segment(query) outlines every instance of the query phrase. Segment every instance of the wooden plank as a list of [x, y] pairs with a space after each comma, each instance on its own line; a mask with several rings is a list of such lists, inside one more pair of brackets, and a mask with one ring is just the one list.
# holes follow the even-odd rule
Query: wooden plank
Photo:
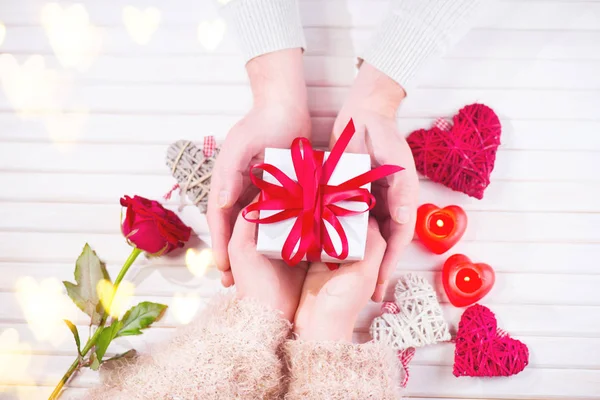
[[[600, 101], [600, 91], [567, 91], [553, 90], [550, 97], [547, 90], [519, 90], [517, 97], [514, 90], [506, 89], [422, 89], [414, 89], [402, 104], [399, 115], [406, 117], [436, 117], [440, 115], [452, 115], [458, 107], [475, 102], [482, 102], [493, 106], [496, 112], [504, 118], [546, 118], [550, 114], [556, 119], [597, 119], [597, 105]], [[72, 100], [70, 104], [83, 105], [92, 112], [159, 113], [196, 113], [239, 114], [246, 111], [251, 105], [251, 96], [248, 86], [164, 85], [155, 84], [140, 86], [109, 85], [82, 87], [74, 87], [71, 92]], [[348, 91], [346, 88], [314, 88], [308, 88], [308, 104], [314, 116], [335, 116], [342, 106]], [[11, 110], [11, 104], [4, 93], [0, 97], [0, 110]], [[47, 106], [56, 111], [55, 106]]]
[[[455, 246], [450, 253], [435, 256], [425, 249], [416, 241], [407, 248], [398, 266], [399, 271], [432, 271], [439, 270], [448, 256], [454, 252], [468, 254], [473, 260], [490, 263], [497, 272], [539, 274], [549, 273], [566, 274], [598, 274], [597, 260], [600, 249], [600, 244], [579, 243], [575, 244], [522, 242], [487, 242], [479, 241], [462, 241]], [[128, 256], [130, 249], [115, 228], [115, 232], [111, 234], [74, 233], [0, 232], [0, 264], [13, 272], [5, 272], [7, 284], [12, 273], [16, 277], [23, 275], [31, 268], [42, 268], [49, 263], [49, 268], [61, 266], [70, 270], [76, 257], [80, 253], [84, 243], [88, 242], [108, 264], [121, 265]], [[139, 258], [136, 265], [158, 268], [165, 266], [184, 266], [184, 251], [175, 251], [167, 256], [156, 259]], [[30, 250], [30, 243], [36, 243], [35, 253]], [[206, 245], [190, 243], [190, 246], [200, 248]]]
[[[597, 30], [600, 25], [600, 5], [594, 2], [520, 1], [495, 1], [488, 4], [486, 8], [477, 14], [472, 23], [476, 27], [492, 27], [500, 29], [550, 29]], [[305, 27], [369, 27], [377, 25], [386, 15], [388, 4], [384, 1], [373, 1], [367, 2], [355, 0], [347, 1], [325, 1], [303, 0], [299, 2], [302, 20]], [[153, 4], [160, 9], [162, 18], [159, 30], [178, 25], [196, 25], [202, 16], [214, 17], [216, 14], [214, 2], [201, 2], [173, 1], [167, 6], [160, 3]], [[110, 8], [89, 0], [82, 1], [95, 23], [102, 26], [117, 26], [122, 24], [120, 9], [128, 4], [142, 9], [150, 4], [139, 0], [113, 0]], [[34, 25], [39, 23], [39, 11], [45, 3], [41, 0], [24, 2], [7, 2], [0, 5], [0, 13], [7, 24], [14, 25]], [[62, 1], [58, 3], [70, 4]]]
[[[504, 118], [546, 118], [551, 115], [556, 119], [597, 119], [597, 106], [600, 102], [600, 91], [567, 91], [553, 90], [551, 97], [548, 90], [519, 90], [517, 97], [514, 90], [505, 89], [414, 89], [402, 104], [399, 115], [407, 117], [430, 117], [453, 114], [458, 107], [475, 102], [492, 105], [497, 113]], [[92, 112], [111, 112], [144, 113], [196, 113], [239, 114], [251, 107], [251, 95], [248, 86], [165, 85], [149, 85], [140, 86], [109, 85], [82, 87], [74, 87], [71, 93], [72, 100], [70, 104], [83, 105]], [[348, 91], [346, 88], [314, 88], [308, 88], [308, 100], [309, 106], [315, 116], [335, 116], [342, 106]], [[11, 104], [4, 93], [0, 97], [0, 110], [11, 110]], [[48, 109], [56, 109], [53, 105]]]
[[[548, 274], [507, 273], [497, 272], [493, 290], [486, 296], [485, 301], [491, 304], [569, 305], [600, 306], [600, 294], [597, 289], [600, 284], [600, 275]], [[202, 278], [196, 277], [184, 266], [171, 266], [143, 267], [139, 266], [128, 274], [126, 279], [136, 286], [136, 294], [140, 296], [172, 296], [176, 293], [189, 293], [206, 299], [220, 291], [220, 276], [214, 267], [208, 275]], [[8, 292], [15, 291], [20, 280], [25, 276], [29, 276], [40, 282], [45, 279], [73, 280], [73, 264], [63, 264], [59, 265], [47, 264], [43, 265], [19, 264], [19, 269], [15, 271], [15, 263], [0, 263], [0, 269], [6, 277], [0, 285], [0, 290]], [[439, 300], [444, 303], [448, 302], [442, 286], [440, 269], [432, 271], [415, 271], [403, 270], [391, 277], [391, 281], [386, 298], [390, 300], [394, 299], [394, 285], [400, 275], [411, 272], [418, 273], [435, 286]], [[111, 276], [115, 277], [120, 269], [120, 265], [108, 265]]]
[[[23, 201], [34, 202], [92, 203], [97, 204], [117, 204], [119, 198], [125, 194], [137, 194], [150, 198], [160, 199], [175, 184], [174, 179], [168, 176], [168, 170], [164, 175], [109, 174], [82, 174], [4, 173], [0, 174], [0, 187], [4, 188], [0, 195], [0, 201], [18, 202]], [[480, 201], [428, 181], [420, 181], [420, 203], [431, 202], [435, 204], [459, 204], [467, 210], [503, 211], [562, 212], [596, 212], [598, 208], [596, 199], [600, 196], [600, 185], [595, 182], [536, 182], [500, 181], [493, 182], [486, 190], [485, 198]]]
[[[499, 326], [516, 336], [553, 336], [600, 337], [600, 306], [566, 305], [498, 304], [489, 304], [484, 300], [483, 305], [488, 305], [497, 316]], [[176, 298], [168, 296], [142, 296], [134, 295], [130, 304], [135, 304], [140, 301], [153, 301], [171, 306], [171, 310], [157, 324], [161, 326], [177, 326], [181, 324], [182, 316], [181, 311], [187, 310], [187, 304]], [[0, 304], [4, 304], [0, 311], [0, 321], [13, 323], [25, 322], [25, 317], [14, 293], [2, 292], [0, 296]], [[359, 315], [355, 328], [359, 331], [367, 331], [373, 319], [381, 313], [380, 304], [370, 303]], [[447, 303], [443, 303], [442, 307], [445, 317], [455, 330], [463, 310], [455, 308]], [[89, 323], [89, 318], [77, 310], [74, 305], [70, 305], [64, 311], [65, 313], [76, 312], [75, 323], [82, 325]], [[206, 298], [192, 298], [198, 304], [198, 310], [202, 310], [206, 303]], [[60, 322], [61, 318], [56, 321]]]
[[[240, 119], [243, 115], [153, 115], [85, 114], [79, 128], [50, 133], [44, 124], [43, 117], [23, 119], [11, 113], [0, 113], [0, 123], [4, 128], [0, 133], [0, 142], [39, 143], [60, 143], [59, 148], [66, 153], [73, 150], [72, 142], [81, 143], [128, 144], [160, 144], [167, 146], [179, 138], [200, 141], [205, 134], [215, 135], [218, 140], [223, 140], [231, 127]], [[558, 150], [562, 151], [577, 150], [600, 150], [600, 135], [595, 135], [600, 129], [600, 121], [548, 120], [510, 119], [502, 118], [502, 149], [521, 150]], [[313, 117], [313, 142], [317, 145], [327, 145], [334, 121], [334, 117]], [[430, 128], [435, 118], [401, 117], [397, 119], [399, 131], [406, 135], [417, 129]], [[70, 113], [51, 116], [67, 122], [80, 120], [82, 114]], [[453, 110], [447, 114], [448, 118], [457, 111]]]
[[[505, 30], [480, 28], [472, 30], [448, 52], [448, 56], [455, 57], [518, 58], [561, 59], [596, 60], [600, 59], [600, 30]], [[144, 56], [150, 54], [178, 55], [221, 54], [239, 54], [234, 35], [229, 29], [214, 51], [209, 51], [200, 44], [197, 38], [197, 25], [178, 26], [159, 31], [147, 46], [139, 46], [130, 39], [124, 27], [102, 27], [103, 46], [101, 53], [115, 55]], [[316, 28], [306, 27], [307, 55], [353, 56], [367, 45], [373, 33], [373, 28]], [[3, 52], [22, 54], [52, 54], [44, 31], [41, 27], [33, 26], [23, 27], [17, 26], [10, 28], [3, 45]], [[202, 19], [213, 20], [215, 16], [207, 16]]]
[[[469, 213], [469, 224], [462, 241], [496, 242], [579, 243], [600, 243], [600, 233], [597, 228], [600, 224], [600, 214], [536, 213], [524, 213], [473, 211]], [[120, 205], [94, 204], [75, 204], [57, 203], [49, 204], [4, 202], [0, 210], [0, 231], [11, 232], [92, 233], [113, 234], [118, 233]], [[204, 216], [194, 207], [190, 205], [179, 212], [180, 217], [200, 235], [204, 237], [208, 232], [208, 227]], [[169, 204], [167, 208], [177, 211], [177, 206]], [[522, 225], [521, 229], [514, 228]]]
[[[561, 397], [571, 399], [597, 399], [597, 394], [600, 387], [600, 372], [596, 370], [529, 369], [525, 369], [521, 374], [510, 377], [510, 381], [503, 379], [481, 379], [457, 378], [453, 376], [451, 367], [416, 366], [411, 369], [411, 379], [406, 391], [406, 395], [427, 396], [455, 396], [461, 398], [479, 397], [488, 398], [537, 399], [547, 399], [555, 397]], [[564, 382], [570, 382], [566, 386]]]
[[[419, 78], [419, 87], [487, 88], [568, 89], [600, 90], [600, 78], [596, 72], [600, 67], [600, 60], [581, 61], [571, 60], [456, 58], [443, 58], [426, 66]], [[89, 85], [112, 84], [119, 83], [131, 85], [154, 83], [183, 84], [244, 84], [248, 82], [243, 59], [240, 55], [188, 56], [177, 56], [167, 57], [150, 55], [142, 57], [115, 56], [101, 54], [85, 74], [69, 74], [65, 84]], [[356, 73], [354, 57], [331, 57], [306, 55], [304, 59], [305, 74], [308, 86], [350, 86], [354, 80]], [[46, 61], [49, 66], [59, 66], [55, 56], [47, 56]], [[178, 74], [171, 74], [175, 69]]]
[[[483, 300], [482, 305], [487, 305], [496, 315], [498, 322], [498, 326], [515, 336], [565, 336], [598, 337], [600, 332], [600, 307], [594, 306], [531, 305], [499, 304], [489, 304]], [[381, 314], [380, 304], [370, 303], [360, 314], [355, 327], [357, 331], [368, 331], [373, 318]], [[447, 304], [442, 304], [442, 308], [445, 318], [449, 322], [452, 332], [456, 331], [460, 317], [464, 310], [456, 308]]]
[[[531, 357], [528, 368], [596, 369], [600, 366], [600, 338], [554, 337], [515, 337], [526, 343], [530, 351]], [[143, 335], [117, 339], [111, 345], [108, 351], [108, 355], [120, 354], [133, 348], [143, 352], [147, 350], [148, 345], [167, 341], [175, 334], [176, 328], [161, 327], [145, 330]], [[55, 346], [45, 341], [38, 341], [28, 325], [24, 324], [0, 324], [0, 332], [9, 328], [17, 329], [20, 341], [30, 344], [32, 353], [43, 355], [62, 355], [75, 356], [74, 345], [71, 340], [67, 340]], [[454, 343], [443, 343], [438, 345], [421, 348], [416, 351], [415, 358], [411, 361], [411, 365], [425, 365], [448, 366], [452, 365], [454, 354]], [[371, 339], [368, 333], [357, 332], [354, 339], [358, 342], [366, 342]], [[82, 341], [86, 341], [88, 328], [85, 324], [78, 327]], [[556, 351], [557, 347], [563, 351]]]
[[[157, 175], [164, 175], [168, 170], [165, 162], [167, 146], [151, 144], [123, 144], [116, 146], [109, 144], [94, 144], [74, 143], [66, 148], [60, 145], [43, 143], [4, 143], [0, 148], [0, 170], [7, 171], [57, 173], [80, 173], [109, 174], [119, 173]], [[536, 151], [513, 151], [500, 149], [497, 154], [495, 167], [491, 179], [523, 181], [600, 181], [600, 177], [597, 172], [600, 168], [600, 157], [594, 152]], [[201, 148], [201, 140], [197, 144]]]
[[[527, 399], [546, 399], [557, 395], [566, 396], [570, 399], [576, 398], [587, 399], [594, 399], [600, 377], [600, 372], [596, 370], [545, 369], [529, 368], [509, 380], [501, 379], [474, 380], [467, 378], [458, 379], [453, 376], [451, 367], [441, 366], [427, 366], [415, 365], [411, 370], [411, 380], [406, 391], [406, 395], [429, 396], [435, 396], [442, 393], [461, 398], [480, 397]], [[48, 385], [54, 384], [72, 361], [69, 356], [53, 356], [33, 355], [30, 374], [41, 384]], [[75, 379], [75, 384], [79, 387], [90, 386], [98, 382], [98, 373], [86, 369]], [[19, 384], [24, 380], [16, 380], [14, 384]], [[570, 384], [564, 385], [562, 380], [567, 380]], [[531, 382], [539, 383], [533, 386]]]
[[[48, 399], [55, 386], [45, 385], [28, 386], [22, 385], [12, 385], [0, 385], [0, 395], [3, 395], [5, 400], [35, 400]], [[72, 387], [77, 383], [69, 383], [69, 389], [61, 394], [61, 400], [79, 400], [83, 399], [88, 389], [84, 388]]]

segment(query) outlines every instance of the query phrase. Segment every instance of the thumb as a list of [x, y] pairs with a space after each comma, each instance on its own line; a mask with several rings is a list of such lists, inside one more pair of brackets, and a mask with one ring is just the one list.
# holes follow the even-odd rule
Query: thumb
[[249, 148], [237, 149], [223, 146], [213, 170], [212, 175], [209, 203], [211, 203], [218, 208], [225, 209], [232, 207], [237, 201], [241, 195], [243, 188], [243, 174], [248, 167], [252, 156]]
[[226, 141], [218, 157], [212, 173], [207, 210], [207, 217], [215, 261], [220, 271], [227, 271], [230, 267], [227, 247], [231, 237], [232, 229], [232, 207], [238, 200], [243, 190], [243, 170], [248, 167], [251, 157], [249, 149], [236, 150], [233, 146], [229, 146]]

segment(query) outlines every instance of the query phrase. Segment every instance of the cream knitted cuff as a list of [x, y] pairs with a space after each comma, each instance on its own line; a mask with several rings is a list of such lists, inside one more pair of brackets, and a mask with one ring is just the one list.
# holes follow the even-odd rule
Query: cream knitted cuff
[[91, 389], [84, 398], [88, 400], [137, 400], [160, 399], [238, 399], [243, 400], [266, 399], [280, 399], [284, 388], [283, 363], [280, 357], [281, 348], [291, 329], [291, 324], [278, 313], [254, 301], [238, 300], [230, 296], [218, 296], [210, 302], [200, 316], [186, 326], [179, 328], [175, 336], [165, 342], [152, 345], [149, 350], [141, 354], [137, 358], [116, 360], [110, 365], [104, 365], [102, 371], [103, 384]]
[[237, 32], [239, 46], [243, 53], [246, 61], [261, 55], [279, 50], [295, 48], [306, 48], [305, 39], [302, 27], [298, 5], [296, 0], [232, 0], [223, 9], [224, 14], [229, 23]]
[[467, 17], [481, 0], [394, 0], [392, 7], [391, 14], [380, 26], [366, 49], [359, 57], [396, 81], [408, 91], [414, 84], [415, 77], [429, 59], [439, 55], [458, 39], [468, 30]]
[[400, 399], [400, 365], [395, 351], [378, 343], [355, 344], [338, 342], [313, 342], [298, 340], [287, 340], [283, 346], [284, 354], [289, 372], [288, 376], [289, 382], [288, 392], [285, 397], [286, 400], [315, 400], [328, 399], [332, 400], [367, 399], [387, 400]]

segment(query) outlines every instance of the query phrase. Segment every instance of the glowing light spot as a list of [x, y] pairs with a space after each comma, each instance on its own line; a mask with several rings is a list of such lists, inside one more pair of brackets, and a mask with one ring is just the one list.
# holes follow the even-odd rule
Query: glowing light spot
[[436, 222], [436, 225], [439, 227], [443, 227], [444, 225], [444, 221], [440, 219], [439, 218]]
[[101, 31], [90, 23], [88, 13], [84, 6], [80, 4], [74, 4], [64, 8], [56, 3], [47, 3], [42, 10], [42, 24], [48, 37], [55, 54], [61, 64], [65, 67], [71, 67], [81, 71], [87, 70], [91, 65], [100, 52], [102, 41]]
[[[8, 382], [18, 384], [30, 383], [31, 381], [28, 375], [27, 370], [31, 361], [31, 345], [20, 341], [19, 332], [13, 328], [9, 328], [0, 333], [0, 376], [6, 384]], [[0, 394], [4, 390], [0, 384]]]
[[176, 293], [174, 296], [172, 304], [170, 307], [170, 311], [171, 311], [175, 319], [182, 324], [186, 324], [190, 323], [198, 311], [200, 306], [200, 299], [198, 295], [193, 293], [186, 294]]
[[224, 20], [221, 19], [217, 19], [212, 21], [203, 21], [199, 23], [198, 30], [198, 39], [202, 46], [209, 51], [213, 51], [219, 46], [222, 41], [226, 31], [226, 24]]
[[186, 251], [185, 262], [187, 267], [194, 276], [201, 277], [205, 275], [207, 271], [210, 267], [215, 265], [212, 253], [212, 250], [207, 248], [200, 251], [199, 252], [191, 248]]
[[464, 281], [469, 282], [471, 278], [469, 276], [465, 276], [464, 279]]
[[59, 86], [58, 83], [58, 76], [56, 71], [46, 68], [45, 63], [45, 59], [40, 55], [34, 55], [30, 56], [20, 65], [14, 56], [10, 54], [2, 54], [0, 57], [0, 81], [9, 103], [20, 116], [27, 116], [38, 113], [50, 108], [55, 104]]
[[74, 320], [77, 315], [77, 308], [73, 305], [71, 301], [64, 293], [64, 288], [60, 281], [53, 278], [49, 278], [38, 282], [32, 277], [20, 277], [16, 283], [16, 296], [30, 329], [38, 341], [45, 341], [49, 342], [56, 347], [65, 341], [69, 339], [70, 332], [65, 327], [63, 319]]
[[0, 22], [0, 46], [2, 45], [5, 39], [6, 35], [6, 28], [4, 24], [5, 23]]
[[123, 7], [122, 16], [124, 24], [130, 36], [135, 43], [142, 45], [148, 44], [155, 31], [157, 30], [161, 20], [161, 15], [159, 10], [154, 7], [147, 8], [143, 11], [131, 6]]
[[99, 281], [96, 287], [97, 293], [103, 307], [112, 317], [119, 318], [132, 306], [132, 298], [135, 288], [134, 284], [128, 281], [123, 281], [119, 284], [118, 289], [115, 294], [114, 285], [109, 281], [104, 279]]

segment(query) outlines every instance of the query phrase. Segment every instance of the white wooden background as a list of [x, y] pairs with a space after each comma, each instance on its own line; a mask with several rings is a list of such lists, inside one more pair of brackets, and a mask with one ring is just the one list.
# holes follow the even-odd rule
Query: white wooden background
[[[43, 399], [76, 355], [65, 328], [57, 322], [65, 312], [52, 288], [60, 280], [71, 279], [75, 259], [86, 240], [106, 260], [114, 277], [129, 251], [119, 232], [119, 197], [126, 193], [158, 198], [175, 183], [163, 163], [167, 145], [180, 138], [199, 139], [207, 133], [222, 137], [251, 105], [250, 91], [230, 27], [215, 21], [219, 14], [209, 0], [143, 0], [83, 1], [93, 28], [82, 24], [40, 23], [45, 0], [0, 0], [0, 52], [14, 55], [20, 66], [34, 54], [42, 55], [46, 68], [56, 71], [55, 87], [46, 75], [14, 72], [6, 55], [0, 61], [0, 263], [0, 399]], [[456, 378], [452, 375], [453, 345], [445, 344], [417, 350], [407, 393], [414, 398], [600, 399], [600, 22], [599, 1], [501, 1], [476, 21], [475, 28], [442, 59], [428, 66], [418, 87], [402, 105], [397, 121], [403, 133], [430, 125], [435, 116], [451, 116], [459, 107], [479, 100], [494, 108], [503, 119], [503, 142], [485, 199], [480, 202], [422, 179], [421, 202], [463, 205], [470, 217], [466, 236], [455, 250], [495, 267], [498, 282], [484, 302], [497, 314], [499, 325], [530, 346], [530, 367], [515, 377], [499, 379]], [[301, 5], [308, 44], [305, 60], [315, 137], [323, 143], [355, 74], [353, 57], [385, 13], [387, 0], [302, 0]], [[169, 313], [154, 329], [111, 347], [111, 354], [167, 338], [179, 324], [186, 322], [219, 287], [214, 271], [201, 278], [191, 275], [181, 255], [150, 262], [129, 276], [136, 286], [134, 299], [150, 299], [172, 305]], [[159, 8], [161, 20], [147, 45], [136, 44], [123, 23], [122, 12], [125, 5]], [[88, 68], [65, 67], [60, 63], [94, 46], [88, 42], [51, 48], [48, 35], [61, 42], [60, 27], [74, 29], [66, 38], [85, 38], [86, 32], [97, 30], [103, 46]], [[446, 256], [431, 256], [414, 242], [399, 265], [398, 272], [419, 272], [439, 284], [438, 271]], [[31, 80], [35, 96], [48, 95], [42, 112], [14, 108]], [[193, 208], [186, 208], [182, 218], [194, 227], [200, 240], [209, 238], [205, 221]], [[356, 329], [357, 340], [366, 340], [368, 326], [380, 307], [371, 303], [362, 314]], [[85, 372], [74, 383], [76, 395], [97, 380], [96, 373]], [[455, 328], [462, 311], [449, 305], [441, 292], [445, 315]], [[18, 331], [19, 345], [8, 343], [8, 328]], [[87, 318], [75, 312], [82, 332]]]

